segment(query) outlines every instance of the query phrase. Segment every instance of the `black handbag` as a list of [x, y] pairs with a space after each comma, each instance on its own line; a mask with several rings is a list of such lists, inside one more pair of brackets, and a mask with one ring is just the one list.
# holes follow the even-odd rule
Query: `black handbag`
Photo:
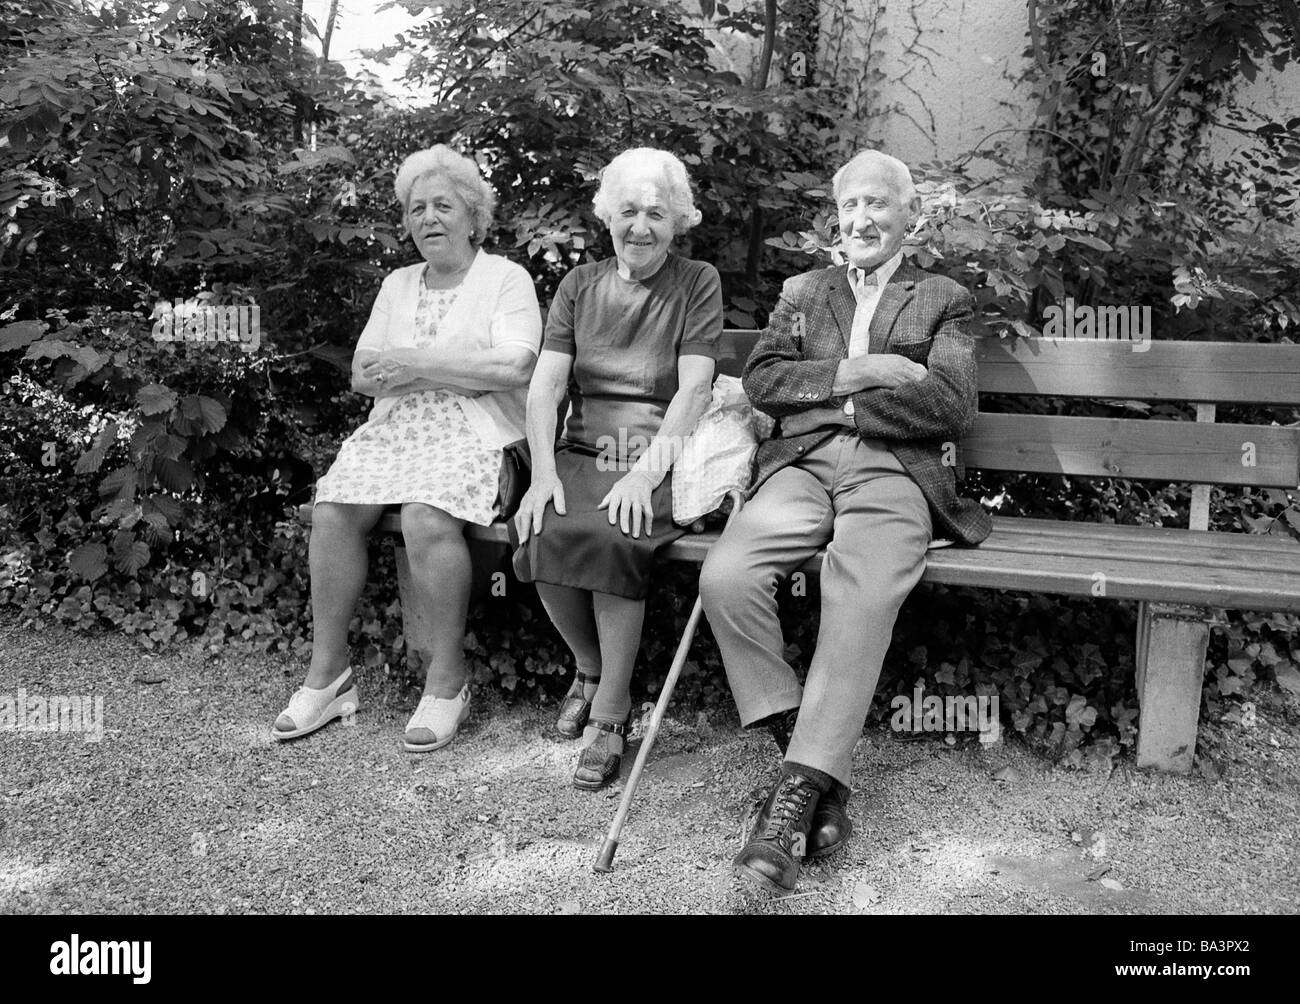
[[496, 503], [500, 519], [508, 521], [515, 515], [531, 481], [531, 459], [526, 438], [507, 444], [503, 449], [499, 478], [498, 493]]

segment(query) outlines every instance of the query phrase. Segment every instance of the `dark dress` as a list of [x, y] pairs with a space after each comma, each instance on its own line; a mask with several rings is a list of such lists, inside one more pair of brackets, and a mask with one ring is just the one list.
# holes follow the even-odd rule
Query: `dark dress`
[[608, 522], [608, 510], [596, 508], [657, 433], [669, 404], [678, 389], [678, 356], [693, 354], [716, 359], [722, 327], [722, 304], [719, 275], [712, 265], [670, 254], [658, 272], [646, 280], [627, 280], [618, 275], [616, 258], [579, 266], [563, 278], [551, 306], [542, 347], [574, 356], [569, 387], [570, 406], [555, 456], [557, 474], [564, 489], [567, 513], [561, 517], [550, 506], [543, 517], [543, 530], [520, 546], [511, 520], [515, 572], [522, 581], [537, 581], [640, 599], [645, 596], [647, 578], [656, 552], [683, 534], [671, 518], [671, 471], [652, 494], [653, 534], [633, 538]]

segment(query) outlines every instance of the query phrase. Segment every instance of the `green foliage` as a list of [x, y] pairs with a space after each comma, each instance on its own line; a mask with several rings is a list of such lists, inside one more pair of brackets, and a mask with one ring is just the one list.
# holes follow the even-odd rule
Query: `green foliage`
[[[544, 301], [569, 267], [610, 251], [590, 204], [600, 166], [629, 145], [674, 149], [690, 168], [704, 220], [682, 247], [721, 270], [729, 325], [760, 326], [784, 277], [836, 254], [827, 170], [864, 145], [862, 86], [793, 75], [790, 57], [816, 37], [815, 5], [783, 5], [770, 82], [744, 78], [722, 57], [718, 31], [759, 43], [766, 28], [756, 7], [660, 0], [457, 0], [404, 3], [422, 19], [403, 41], [413, 82], [437, 100], [408, 111], [300, 47], [294, 0], [79, 3], [0, 0], [0, 478], [0, 601], [32, 619], [124, 631], [150, 647], [178, 644], [306, 653], [309, 640], [305, 531], [288, 517], [366, 409], [347, 389], [346, 363], [382, 275], [411, 259], [390, 184], [404, 155], [441, 141], [475, 154], [502, 197], [489, 247], [527, 266]], [[1150, 303], [1158, 336], [1276, 340], [1300, 320], [1300, 267], [1285, 228], [1295, 223], [1300, 120], [1251, 120], [1230, 103], [1236, 83], [1264, 64], [1287, 64], [1280, 0], [1201, 4], [1194, 19], [1171, 0], [1134, 11], [1073, 0], [1033, 4], [1032, 85], [1040, 105], [1028, 152], [1000, 139], [919, 171], [926, 209], [908, 251], [976, 293], [986, 329], [1009, 336], [1035, 334], [1049, 302]], [[924, 587], [909, 601], [882, 678], [878, 714], [892, 693], [998, 693], [1006, 725], [1073, 763], [1086, 741], [1123, 747], [1133, 742], [1132, 610], [1126, 605]], [[564, 688], [570, 657], [529, 589], [512, 584], [508, 596], [475, 600], [465, 644], [477, 680], [520, 693]], [[1007, 513], [1126, 523], [1175, 523], [1186, 517], [1187, 486], [976, 476], [966, 486]], [[1208, 710], [1297, 657], [1295, 618], [1232, 614], [1213, 635]], [[646, 697], [658, 689], [695, 596], [697, 569], [678, 565], [657, 573], [636, 680]], [[379, 551], [352, 629], [362, 666], [406, 674], [391, 553]], [[165, 302], [258, 306], [262, 347], [156, 339]], [[1300, 509], [1285, 492], [1215, 493], [1215, 528], [1256, 532], [1300, 532]], [[729, 701], [715, 646], [704, 628], [682, 678], [683, 700]], [[802, 666], [815, 645], [816, 591], [783, 604], [791, 658]], [[1057, 412], [1190, 417], [1180, 409], [1052, 400], [1030, 406]], [[1210, 125], [1228, 126], [1246, 145], [1223, 165], [1206, 156]], [[1293, 422], [1295, 415], [1246, 413], [1224, 420]], [[1095, 51], [1108, 57], [1104, 77], [1089, 73]]]
[[[771, 302], [784, 275], [753, 255], [749, 233], [756, 211], [766, 227], [782, 229], [811, 214], [827, 195], [818, 189], [828, 165], [863, 143], [863, 134], [843, 116], [844, 96], [838, 88], [773, 85], [761, 90], [726, 68], [714, 35], [684, 17], [680, 5], [662, 0], [563, 0], [543, 6], [518, 0], [459, 0], [444, 4], [407, 36], [411, 78], [437, 98], [430, 107], [412, 112], [408, 123], [422, 136], [473, 151], [502, 197], [495, 243], [520, 256], [547, 294], [574, 263], [609, 254], [607, 238], [590, 207], [599, 169], [621, 150], [635, 146], [660, 146], [678, 153], [692, 174], [703, 219], [685, 242], [687, 252], [715, 263], [723, 277], [729, 324], [754, 327], [759, 304]], [[741, 34], [757, 34], [760, 26], [739, 13], [727, 13], [726, 27]]]
[[[328, 173], [328, 157], [292, 145], [301, 130], [357, 116], [372, 104], [351, 80], [307, 71], [284, 32], [294, 5], [272, 2], [234, 9], [224, 4], [188, 1], [155, 22], [151, 4], [117, 4], [98, 10], [47, 4], [5, 4], [8, 46], [0, 48], [0, 215], [5, 222], [0, 253], [0, 357], [25, 395], [6, 395], [6, 423], [15, 433], [7, 466], [14, 488], [8, 507], [25, 532], [50, 531], [68, 500], [82, 524], [112, 526], [112, 542], [77, 541], [73, 571], [92, 582], [114, 567], [162, 573], [177, 556], [172, 533], [235, 483], [241, 494], [219, 505], [234, 518], [268, 524], [287, 502], [303, 501], [326, 446], [361, 413], [360, 403], [345, 393], [331, 337], [350, 343], [373, 293], [375, 259], [398, 248], [391, 222], [328, 228], [332, 194], [304, 164]], [[258, 305], [266, 333], [257, 353], [201, 341], [160, 341], [164, 308], [191, 298], [204, 305]], [[40, 418], [49, 408], [83, 417], [51, 429]]]

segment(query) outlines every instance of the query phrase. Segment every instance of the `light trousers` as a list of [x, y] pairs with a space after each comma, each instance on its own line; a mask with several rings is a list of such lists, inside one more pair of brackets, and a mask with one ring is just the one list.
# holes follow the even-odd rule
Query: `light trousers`
[[[850, 786], [852, 754], [863, 727], [900, 607], [922, 576], [933, 527], [929, 507], [919, 487], [885, 445], [847, 430], [810, 450], [804, 458], [770, 476], [712, 548], [702, 569], [700, 586], [704, 609], [719, 645], [729, 683], [744, 726], [791, 708], [800, 709], [786, 760], [818, 769]], [[777, 583], [795, 571], [824, 544], [827, 548], [820, 575], [821, 613], [816, 648], [803, 688], [785, 658], [776, 600]]]

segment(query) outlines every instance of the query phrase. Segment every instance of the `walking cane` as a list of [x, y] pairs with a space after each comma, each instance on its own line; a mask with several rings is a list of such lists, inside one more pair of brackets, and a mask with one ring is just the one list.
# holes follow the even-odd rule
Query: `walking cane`
[[[660, 694], [621, 799], [618, 809], [593, 867], [595, 872], [606, 873], [612, 871], [612, 861], [638, 784], [677, 681], [683, 668], [702, 613], [702, 599], [697, 596], [685, 629]], [[743, 504], [743, 495], [735, 490], [728, 493], [733, 503], [726, 524], [728, 528]]]

